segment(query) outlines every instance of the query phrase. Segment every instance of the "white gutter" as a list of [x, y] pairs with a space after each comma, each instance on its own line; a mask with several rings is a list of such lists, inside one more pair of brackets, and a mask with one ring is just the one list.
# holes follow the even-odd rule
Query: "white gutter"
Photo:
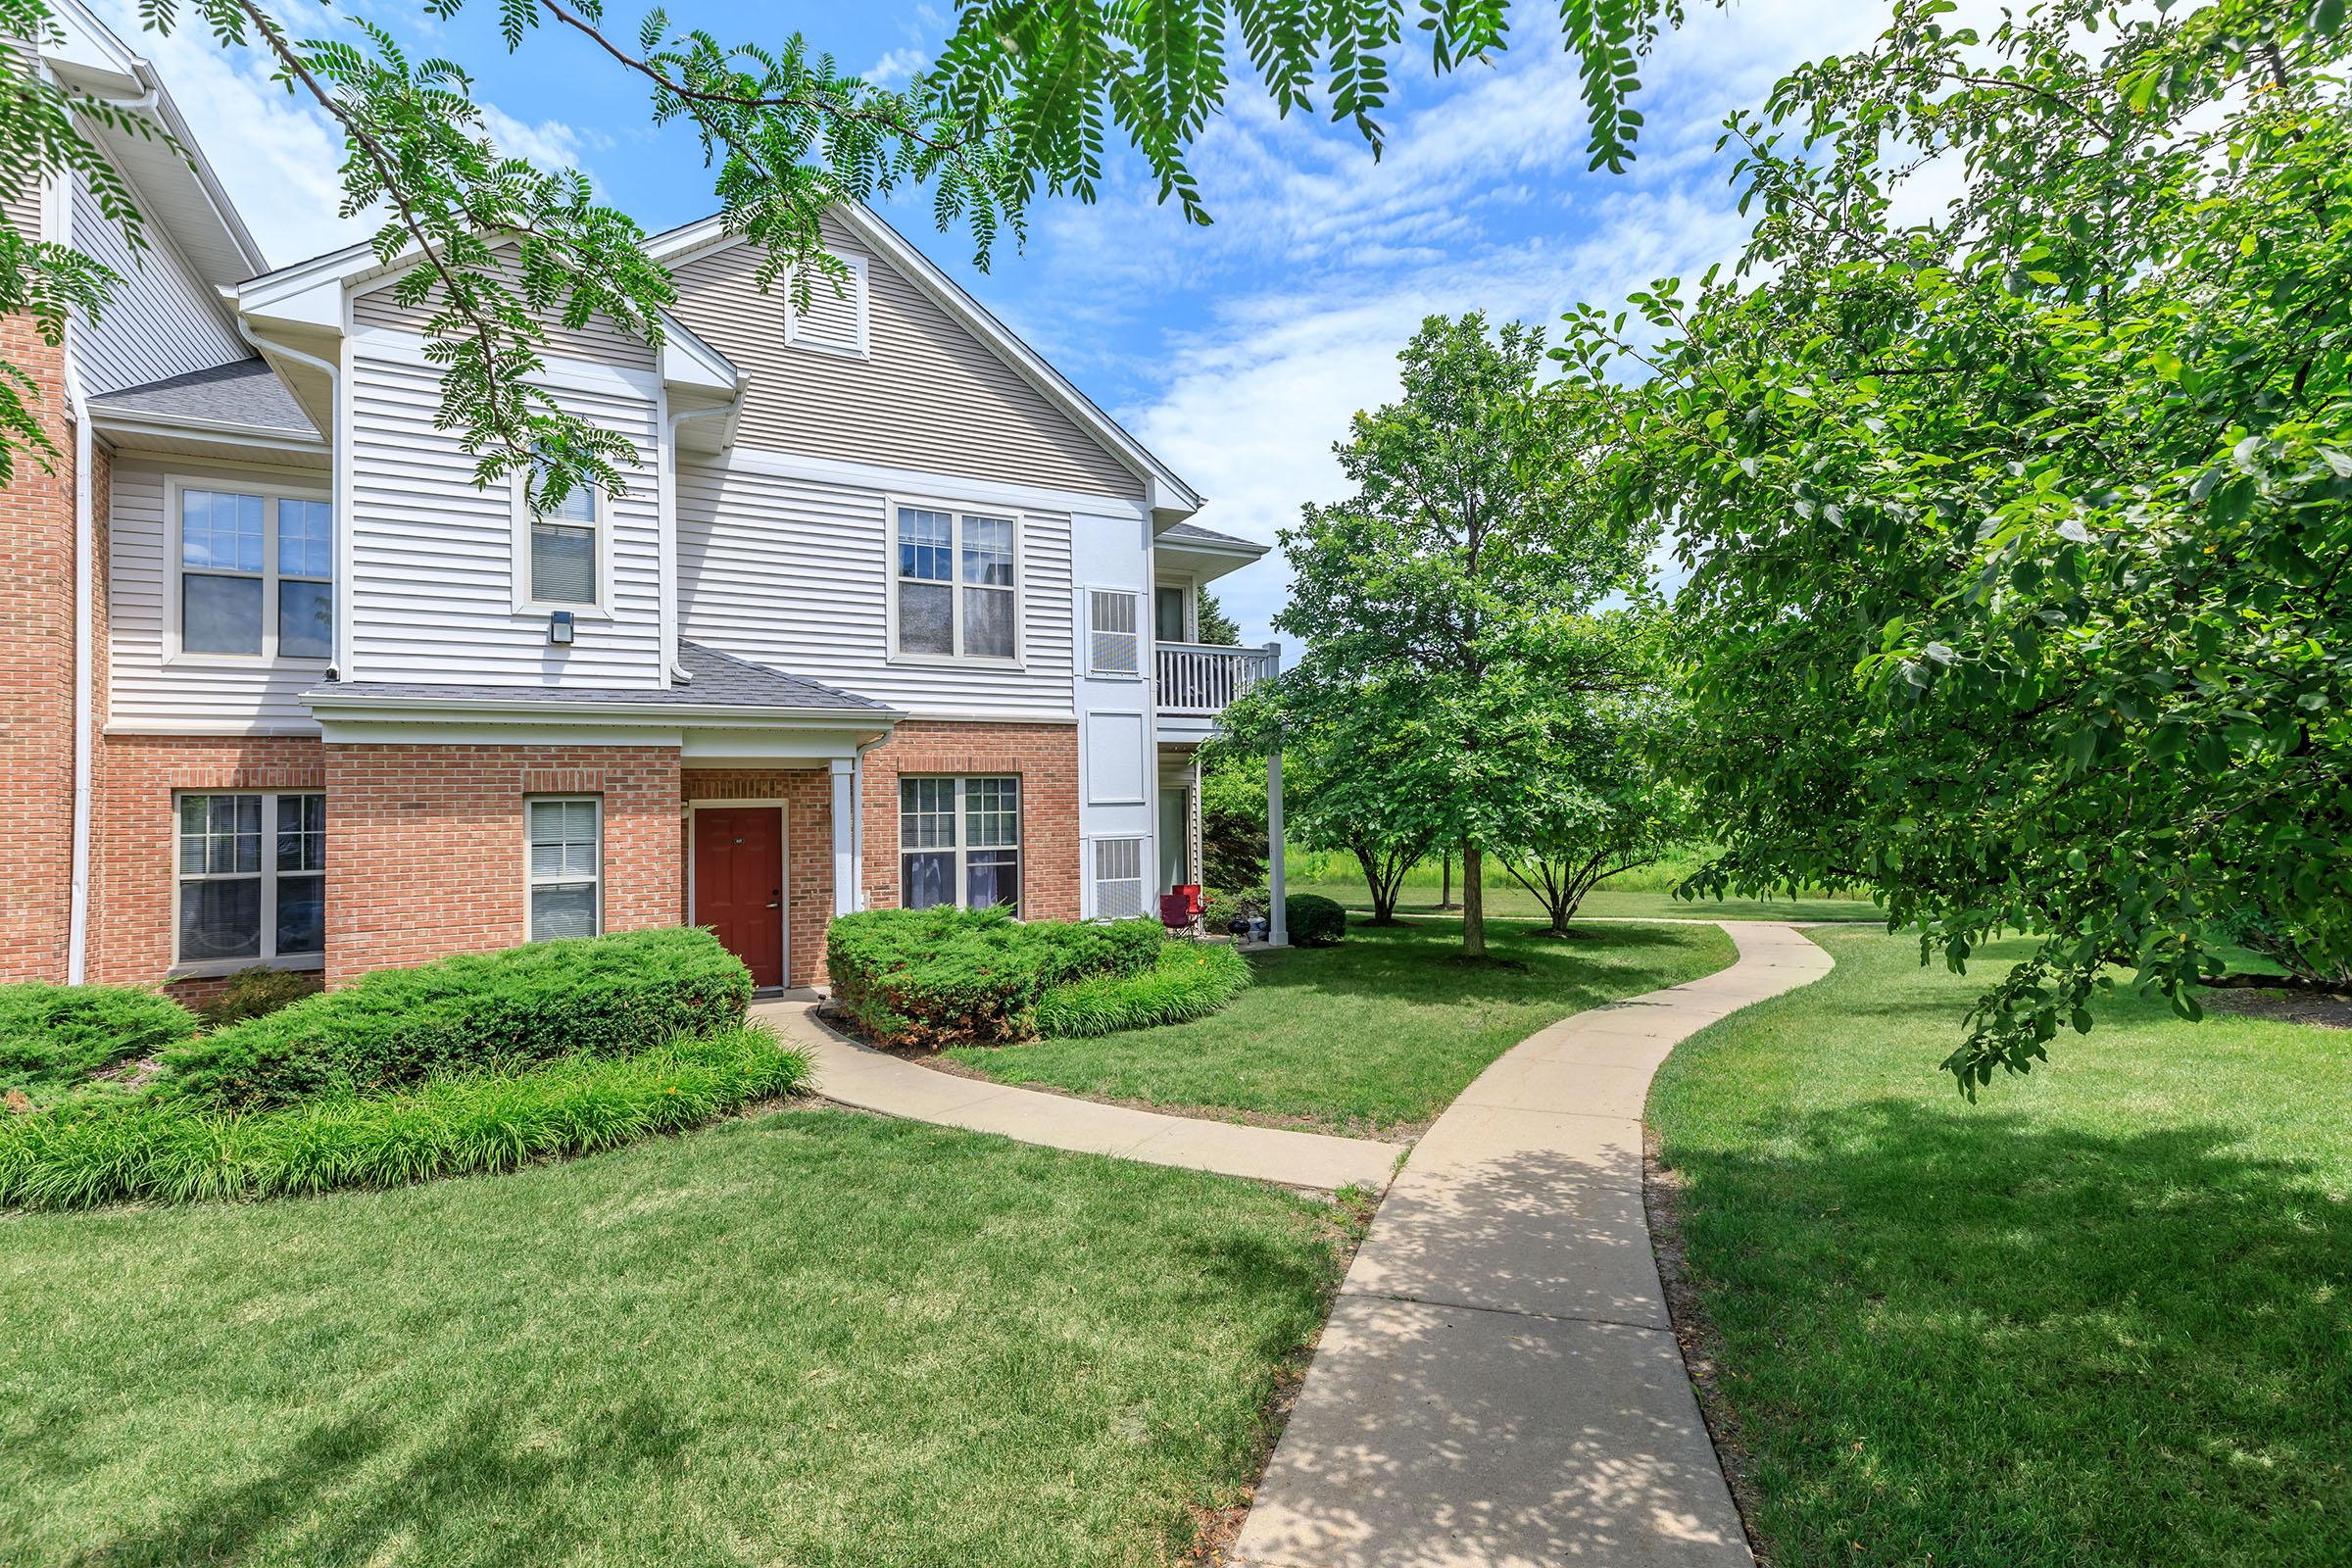
[[329, 384], [329, 435], [323, 444], [329, 456], [328, 475], [330, 515], [335, 533], [336, 573], [334, 587], [334, 675], [347, 679], [350, 673], [344, 652], [347, 647], [353, 596], [350, 575], [352, 530], [345, 507], [341, 475], [343, 454], [335, 449], [342, 430], [343, 378], [339, 365], [277, 343], [267, 343], [254, 333], [241, 309], [231, 312], [238, 334], [267, 362], [272, 352], [325, 374]]
[[676, 469], [678, 465], [678, 429], [689, 420], [731, 416], [737, 412], [734, 402], [710, 409], [666, 413], [658, 475], [658, 549], [661, 566], [659, 604], [660, 635], [665, 679], [680, 685], [691, 684], [692, 676], [679, 662], [677, 582], [678, 567]]

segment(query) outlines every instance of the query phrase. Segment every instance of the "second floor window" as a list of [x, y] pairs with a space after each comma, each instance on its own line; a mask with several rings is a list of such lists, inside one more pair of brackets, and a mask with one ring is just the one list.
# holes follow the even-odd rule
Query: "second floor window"
[[908, 507], [897, 508], [893, 614], [896, 655], [1010, 661], [1018, 657], [1018, 563], [1016, 523], [1012, 518]]
[[557, 507], [529, 517], [527, 536], [527, 599], [535, 604], [593, 607], [599, 600], [599, 556], [600, 497], [592, 485], [576, 484]]
[[178, 489], [178, 648], [184, 654], [324, 660], [332, 657], [333, 576], [332, 508], [324, 498], [189, 486]]

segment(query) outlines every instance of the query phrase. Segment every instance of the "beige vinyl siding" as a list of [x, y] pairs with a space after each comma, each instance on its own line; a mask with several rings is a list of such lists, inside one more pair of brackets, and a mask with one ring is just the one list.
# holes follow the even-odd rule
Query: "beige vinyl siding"
[[972, 512], [1020, 517], [1023, 668], [893, 662], [889, 657], [887, 601], [891, 549], [886, 494], [760, 472], [740, 465], [690, 460], [679, 468], [680, 626], [684, 637], [911, 710], [929, 713], [971, 711], [1067, 714], [1071, 709], [1072, 635], [1071, 522], [1065, 514], [976, 504]]
[[317, 726], [298, 694], [323, 679], [323, 666], [317, 661], [234, 663], [188, 661], [166, 664], [168, 596], [174, 590], [170, 555], [173, 535], [167, 513], [169, 478], [175, 475], [186, 484], [221, 490], [276, 485], [324, 493], [329, 477], [323, 472], [256, 471], [244, 473], [195, 465], [177, 468], [121, 458], [112, 468], [108, 582], [108, 723], [213, 730], [229, 728], [315, 731]]
[[[553, 321], [548, 323], [549, 353], [633, 369], [650, 370], [656, 364], [655, 350], [604, 318], [595, 318], [577, 331]], [[408, 307], [396, 301], [390, 282], [353, 297], [352, 310], [354, 325], [421, 334], [432, 312], [429, 306]]]
[[[41, 239], [41, 180], [36, 176], [26, 180], [16, 193], [0, 198], [0, 216], [17, 234], [27, 240]], [[26, 40], [18, 36], [0, 35], [0, 69], [19, 75], [28, 75], [37, 71], [37, 55]]]
[[[881, 258], [863, 253], [846, 230], [828, 220], [827, 243], [838, 255], [862, 257], [866, 265], [869, 351], [863, 360], [796, 347], [784, 340], [788, 285], [781, 279], [765, 294], [757, 285], [760, 253], [748, 244], [736, 243], [678, 268], [676, 317], [752, 377], [738, 440], [766, 450], [1131, 499], [1146, 493], [1137, 474]], [[811, 290], [822, 294], [831, 284], [818, 278]]]
[[659, 579], [655, 406], [648, 395], [614, 385], [606, 390], [554, 389], [563, 405], [629, 437], [639, 449], [639, 466], [624, 469], [630, 493], [604, 504], [612, 600], [607, 620], [582, 611], [574, 646], [564, 651], [547, 643], [547, 613], [514, 611], [514, 511], [507, 483], [476, 490], [470, 462], [452, 433], [434, 430], [439, 376], [421, 360], [362, 342], [354, 365], [352, 410], [352, 665], [345, 678], [372, 682], [437, 682], [491, 685], [652, 686], [660, 684]]
[[76, 360], [84, 378], [84, 394], [94, 396], [249, 358], [252, 351], [234, 331], [211, 288], [179, 258], [162, 224], [151, 220], [143, 226], [148, 248], [134, 252], [124, 241], [120, 225], [105, 217], [84, 181], [77, 174], [73, 188], [72, 230], [75, 247], [119, 274], [108, 307], [96, 325], [77, 321]]

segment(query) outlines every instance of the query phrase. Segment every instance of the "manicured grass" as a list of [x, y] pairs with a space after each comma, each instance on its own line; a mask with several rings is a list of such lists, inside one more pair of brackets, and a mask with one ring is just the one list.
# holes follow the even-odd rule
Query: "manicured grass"
[[1489, 927], [1494, 962], [1472, 965], [1458, 959], [1459, 921], [1423, 919], [1381, 930], [1353, 920], [1340, 947], [1252, 955], [1257, 982], [1215, 1015], [1191, 1023], [1088, 1039], [1048, 1039], [1026, 1046], [956, 1049], [947, 1054], [989, 1077], [1209, 1113], [1251, 1113], [1363, 1137], [1411, 1131], [1435, 1116], [1494, 1058], [1537, 1027], [1586, 1007], [1711, 972], [1735, 958], [1730, 939], [1712, 926], [1590, 925], [1566, 942], [1543, 936], [1527, 923], [1495, 922]]
[[[1579, 910], [1579, 919], [1722, 920], [1730, 919], [1856, 921], [1884, 926], [1884, 917], [1875, 906], [1858, 900], [1820, 898], [1774, 901], [1744, 900], [1682, 900], [1663, 890], [1603, 891], [1590, 894]], [[1489, 877], [1484, 890], [1489, 917], [1541, 918], [1544, 912], [1532, 895], [1508, 879]], [[1369, 911], [1369, 898], [1360, 877], [1324, 881], [1292, 881], [1288, 892], [1316, 894], [1337, 900], [1352, 911]], [[1400, 897], [1396, 911], [1403, 916], [1435, 913], [1440, 892], [1434, 883], [1429, 887], [1408, 886]], [[1458, 881], [1453, 896], [1459, 901]]]
[[260, 1204], [0, 1219], [0, 1562], [122, 1565], [598, 1564], [734, 1565], [1156, 1564], [1184, 1553], [1196, 1509], [1230, 1504], [1252, 1476], [1276, 1373], [1314, 1334], [1336, 1278], [1329, 1207], [1268, 1187], [838, 1112], [793, 1111], [509, 1176]]
[[1667, 1161], [1687, 1182], [1683, 1228], [1707, 1309], [1721, 1333], [1724, 1382], [1752, 1452], [1764, 1545], [1777, 1568], [1867, 1562], [2038, 1566], [2341, 1563], [2352, 1503], [2352, 1033], [2218, 1016], [2192, 1026], [2133, 998], [2109, 1002], [2090, 1036], [2061, 1034], [2046, 1069], [1994, 1084], [1971, 1106], [1936, 1068], [1959, 1037], [1961, 1011], [2022, 945], [1984, 950], [1966, 978], [1917, 966], [1915, 941], [1857, 932], [1815, 932], [1839, 964], [1823, 982], [1737, 1015], [1677, 1049], [1648, 1104]]

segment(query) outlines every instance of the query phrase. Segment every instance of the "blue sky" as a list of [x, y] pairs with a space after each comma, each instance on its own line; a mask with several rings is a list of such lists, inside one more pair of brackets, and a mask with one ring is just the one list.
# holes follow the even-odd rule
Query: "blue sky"
[[[1252, 86], [1239, 91], [1196, 151], [1195, 168], [1216, 224], [1186, 226], [1131, 163], [1117, 166], [1095, 206], [1055, 201], [1034, 210], [1029, 247], [1001, 250], [988, 273], [973, 269], [966, 235], [936, 232], [920, 191], [883, 205], [885, 216], [1211, 500], [1200, 523], [1270, 542], [1303, 503], [1346, 494], [1330, 451], [1351, 413], [1394, 395], [1396, 354], [1425, 314], [1472, 311], [1549, 323], [1578, 299], [1611, 303], [1659, 274], [1692, 274], [1736, 253], [1742, 230], [1714, 142], [1724, 113], [1755, 102], [1788, 65], [1864, 42], [1885, 15], [1873, 0], [1739, 0], [1718, 10], [1701, 3], [1646, 66], [1644, 150], [1629, 174], [1588, 173], [1576, 80], [1544, 5], [1523, 6], [1514, 49], [1495, 64], [1434, 79], [1419, 57], [1402, 62], [1387, 155], [1376, 165], [1358, 138], [1318, 120], [1278, 120]], [[714, 209], [693, 139], [648, 126], [642, 90], [582, 39], [547, 28], [512, 57], [495, 34], [495, 0], [473, 0], [454, 22], [430, 25], [415, 0], [360, 0], [357, 8], [421, 54], [446, 53], [471, 70], [500, 145], [545, 163], [575, 165], [652, 232]], [[202, 36], [141, 34], [127, 0], [93, 0], [98, 10], [158, 66], [273, 264], [336, 247], [365, 231], [335, 217], [337, 143], [322, 118], [268, 84], [257, 61], [223, 55]], [[740, 5], [675, 0], [670, 17], [729, 40], [775, 39], [797, 27], [852, 70], [902, 79], [949, 32], [949, 11], [933, 4]], [[1283, 603], [1286, 572], [1277, 555], [1218, 586], [1252, 642]], [[341, 17], [297, 6], [280, 8], [302, 32], [348, 24]], [[633, 35], [639, 12], [614, 4], [612, 22]]]

